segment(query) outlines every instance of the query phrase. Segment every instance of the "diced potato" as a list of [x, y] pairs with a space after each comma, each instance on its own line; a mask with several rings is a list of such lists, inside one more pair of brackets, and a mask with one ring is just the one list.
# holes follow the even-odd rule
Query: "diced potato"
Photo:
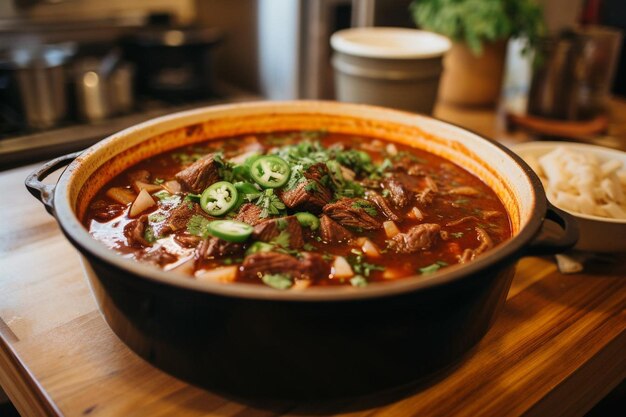
[[138, 193], [145, 189], [149, 194], [162, 190], [162, 186], [140, 181], [135, 181], [133, 184], [133, 189]]
[[197, 271], [195, 275], [196, 278], [201, 281], [207, 281], [225, 283], [231, 283], [235, 281], [237, 274], [238, 268], [237, 264], [232, 266], [224, 266], [206, 270]]
[[420, 220], [420, 221], [424, 219], [424, 216], [420, 209], [418, 207], [414, 207], [408, 212], [407, 217], [412, 218], [410, 219]]
[[337, 256], [332, 264], [331, 273], [335, 278], [349, 278], [354, 276], [354, 273], [350, 265], [346, 259], [341, 256]]
[[182, 187], [180, 183], [175, 180], [171, 180], [164, 183], [163, 186], [170, 194], [177, 194], [181, 192], [182, 191]]
[[192, 275], [194, 274], [195, 264], [195, 260], [193, 256], [179, 263], [175, 266], [172, 268], [168, 271], [172, 271], [186, 275]]
[[300, 280], [296, 280], [291, 288], [291, 290], [303, 290], [311, 286], [311, 282], [310, 280], [298, 279]]
[[374, 258], [380, 258], [381, 254], [379, 249], [371, 240], [366, 238], [363, 244], [362, 245], [362, 250], [367, 257]]
[[397, 235], [400, 231], [394, 221], [384, 221], [383, 225], [386, 235], [388, 238], [392, 238]]
[[403, 276], [407, 274], [401, 269], [396, 268], [386, 267], [382, 274], [383, 279], [395, 279], [403, 277]]
[[113, 187], [106, 191], [106, 196], [112, 199], [121, 204], [128, 204], [133, 202], [136, 198], [136, 194], [132, 191], [128, 189], [120, 187]]
[[137, 196], [131, 206], [129, 213], [129, 217], [135, 217], [142, 213], [148, 209], [155, 206], [156, 202], [144, 188]]
[[398, 152], [397, 147], [393, 144], [387, 144], [386, 149], [387, 153], [390, 155], [394, 156], [398, 154]]

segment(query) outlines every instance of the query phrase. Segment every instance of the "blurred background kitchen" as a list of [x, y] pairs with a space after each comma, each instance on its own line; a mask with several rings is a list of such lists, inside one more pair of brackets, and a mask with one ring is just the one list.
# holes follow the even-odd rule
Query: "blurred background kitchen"
[[[119, 130], [160, 115], [205, 105], [263, 99], [336, 99], [382, 104], [428, 113], [508, 143], [531, 138], [568, 139], [626, 148], [626, 49], [622, 32], [626, 30], [626, 0], [433, 0], [145, 0], [0, 0], [0, 170], [81, 149]], [[333, 34], [343, 29], [365, 27], [413, 28], [417, 26], [449, 37], [453, 42], [436, 53], [425, 53], [422, 45], [409, 45], [403, 63], [373, 39], [374, 49], [362, 56], [353, 42], [329, 42]], [[610, 402], [601, 403], [590, 415], [606, 415]], [[626, 384], [610, 395], [623, 401]], [[422, 77], [424, 65], [429, 65], [428, 77]]]
[[[626, 133], [614, 121], [611, 108], [626, 94], [626, 65], [621, 30], [626, 29], [626, 3], [622, 0], [538, 0], [536, 9], [534, 0], [506, 0], [500, 12], [490, 9], [491, 0], [484, 0], [484, 10], [464, 0], [415, 0], [374, 0], [1, 0], [0, 5], [0, 164], [5, 168], [86, 147], [112, 133], [155, 116], [197, 106], [254, 99], [338, 99], [390, 105], [377, 91], [362, 97], [336, 94], [334, 71], [341, 74], [345, 66], [332, 60], [331, 34], [350, 27], [390, 26], [431, 30], [452, 38], [452, 46], [443, 56], [443, 74], [433, 77], [435, 95], [431, 107], [409, 107], [397, 96], [390, 98], [399, 108], [430, 113], [480, 131], [483, 124], [493, 134], [493, 124], [505, 142], [520, 132], [549, 137], [568, 137], [620, 147], [626, 142]], [[387, 69], [375, 75], [389, 84]], [[353, 68], [369, 65], [350, 61]], [[527, 46], [529, 36], [534, 49]]]

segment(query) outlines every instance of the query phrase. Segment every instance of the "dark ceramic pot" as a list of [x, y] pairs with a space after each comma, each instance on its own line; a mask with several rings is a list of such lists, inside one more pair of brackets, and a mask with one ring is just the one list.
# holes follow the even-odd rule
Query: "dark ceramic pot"
[[[131, 349], [156, 366], [196, 385], [237, 395], [277, 398], [315, 398], [357, 395], [394, 387], [426, 377], [456, 362], [484, 336], [505, 301], [517, 260], [524, 255], [558, 252], [576, 243], [577, 229], [571, 218], [548, 204], [539, 180], [515, 154], [495, 143], [460, 128], [427, 117], [369, 106], [323, 102], [262, 102], [205, 108], [156, 119], [111, 136], [78, 155], [70, 155], [50, 162], [27, 178], [27, 187], [56, 218], [65, 235], [83, 256], [86, 274], [103, 315], [110, 327]], [[478, 176], [495, 190], [510, 215], [514, 237], [469, 264], [449, 267], [436, 274], [357, 288], [310, 288], [303, 292], [277, 291], [267, 287], [242, 284], [229, 285], [199, 282], [125, 259], [92, 238], [80, 222], [91, 198], [111, 177], [144, 158], [186, 144], [246, 133], [323, 128], [335, 132], [366, 135], [418, 147], [450, 159]], [[552, 241], [538, 240], [537, 235], [547, 215], [563, 227], [562, 237]], [[40, 182], [45, 176], [72, 161], [55, 186], [45, 186]]]

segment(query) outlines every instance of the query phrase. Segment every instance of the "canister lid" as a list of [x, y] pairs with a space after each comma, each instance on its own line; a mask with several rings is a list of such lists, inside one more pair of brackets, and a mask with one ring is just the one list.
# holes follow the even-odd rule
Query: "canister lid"
[[331, 36], [331, 45], [335, 51], [351, 55], [364, 57], [394, 59], [427, 58], [434, 58], [444, 54], [452, 47], [449, 39], [441, 35], [431, 32], [414, 29], [387, 27], [369, 27], [365, 28], [355, 28], [338, 31]]

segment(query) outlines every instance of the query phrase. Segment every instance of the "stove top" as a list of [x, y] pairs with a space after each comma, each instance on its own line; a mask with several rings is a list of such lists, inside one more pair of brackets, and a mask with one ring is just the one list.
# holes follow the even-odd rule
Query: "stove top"
[[83, 149], [116, 132], [150, 119], [167, 114], [190, 109], [220, 104], [258, 100], [263, 99], [252, 93], [236, 90], [220, 98], [214, 98], [181, 105], [160, 105], [150, 109], [93, 123], [76, 124], [50, 129], [45, 131], [25, 133], [8, 136], [0, 137], [0, 171], [24, 164], [52, 158], [59, 155]]

